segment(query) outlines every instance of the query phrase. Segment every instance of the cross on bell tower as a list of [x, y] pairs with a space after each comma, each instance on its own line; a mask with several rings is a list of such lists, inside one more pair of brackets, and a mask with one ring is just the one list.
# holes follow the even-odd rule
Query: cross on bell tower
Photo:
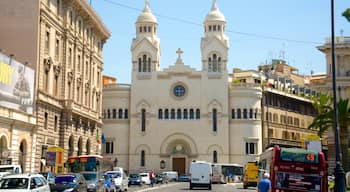
[[181, 56], [181, 54], [184, 52], [180, 49], [182, 48], [178, 48], [176, 52], [178, 54], [178, 58], [177, 59], [176, 64], [183, 64], [183, 62]]

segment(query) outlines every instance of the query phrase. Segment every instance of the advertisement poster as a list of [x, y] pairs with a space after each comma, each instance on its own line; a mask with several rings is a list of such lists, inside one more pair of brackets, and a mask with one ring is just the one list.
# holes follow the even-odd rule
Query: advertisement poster
[[34, 104], [34, 80], [35, 82], [34, 70], [1, 53], [0, 54], [0, 106], [13, 109], [20, 110], [29, 114], [33, 114]]
[[56, 164], [56, 152], [46, 152], [46, 166], [55, 166]]
[[321, 191], [321, 177], [318, 175], [290, 173], [282, 172], [277, 172], [276, 175], [276, 189], [287, 190], [287, 189], [292, 191], [294, 190], [312, 192], [317, 192]]

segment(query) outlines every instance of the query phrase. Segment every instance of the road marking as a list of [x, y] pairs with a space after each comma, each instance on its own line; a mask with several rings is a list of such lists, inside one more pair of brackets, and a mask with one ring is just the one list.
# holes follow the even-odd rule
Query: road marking
[[167, 187], [172, 186], [178, 185], [181, 183], [174, 183], [170, 184], [167, 184], [159, 186], [145, 188], [145, 189], [137, 190], [134, 192], [143, 192], [150, 191], [158, 189]]

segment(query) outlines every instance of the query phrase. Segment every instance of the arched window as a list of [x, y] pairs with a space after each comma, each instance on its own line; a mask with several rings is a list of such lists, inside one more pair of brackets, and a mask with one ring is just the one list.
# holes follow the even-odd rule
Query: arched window
[[146, 111], [147, 110], [143, 109], [141, 111], [141, 131], [144, 132], [145, 132], [146, 128]]
[[213, 163], [217, 163], [218, 161], [217, 152], [215, 149], [213, 152]]
[[167, 109], [165, 109], [164, 113], [164, 117], [165, 119], [169, 119], [169, 110]]
[[213, 125], [213, 131], [216, 132], [217, 132], [217, 109], [213, 109], [212, 113]]
[[145, 166], [145, 151], [143, 150], [142, 149], [141, 154], [140, 166], [143, 167]]
[[162, 119], [163, 117], [163, 111], [164, 110], [160, 109], [158, 111], [158, 119]]
[[110, 119], [111, 118], [110, 109], [108, 109], [107, 112], [107, 118]]
[[123, 115], [123, 111], [124, 110], [120, 109], [118, 111], [118, 118], [121, 119], [122, 119]]
[[243, 118], [246, 119], [247, 119], [247, 109], [245, 109], [247, 108], [243, 109]]
[[171, 109], [171, 119], [175, 119], [175, 109]]
[[208, 58], [208, 72], [221, 72], [221, 57], [218, 57], [217, 54], [213, 54], [212, 56]]
[[149, 72], [151, 71], [151, 58], [148, 58], [147, 67], [146, 71]]
[[188, 110], [186, 109], [184, 109], [183, 119], [188, 119]]
[[142, 62], [140, 57], [138, 60], [138, 72], [142, 72]]
[[116, 109], [113, 109], [112, 116], [113, 119], [117, 118], [116, 117]]
[[241, 119], [241, 114], [242, 116], [241, 112], [241, 109], [239, 107], [237, 110], [237, 119]]
[[181, 119], [182, 117], [181, 118], [182, 114], [181, 109], [177, 109], [177, 119]]
[[127, 119], [128, 119], [128, 109], [125, 109], [124, 112], [124, 118]]
[[196, 109], [196, 119], [200, 119], [200, 109]]
[[147, 56], [145, 55], [143, 55], [143, 57], [142, 64], [143, 62], [142, 68], [142, 72], [148, 72], [146, 71], [147, 69]]
[[253, 109], [250, 109], [249, 112], [249, 118], [252, 119], [253, 117]]
[[194, 110], [192, 109], [190, 109], [190, 119], [194, 119]]
[[235, 119], [235, 109], [232, 109], [231, 112], [231, 118], [234, 119]]

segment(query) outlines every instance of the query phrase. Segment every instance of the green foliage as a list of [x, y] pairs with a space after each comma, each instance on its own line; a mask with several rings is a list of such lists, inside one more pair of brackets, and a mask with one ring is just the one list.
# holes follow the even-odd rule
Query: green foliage
[[350, 8], [349, 8], [345, 10], [342, 15], [350, 22]]

